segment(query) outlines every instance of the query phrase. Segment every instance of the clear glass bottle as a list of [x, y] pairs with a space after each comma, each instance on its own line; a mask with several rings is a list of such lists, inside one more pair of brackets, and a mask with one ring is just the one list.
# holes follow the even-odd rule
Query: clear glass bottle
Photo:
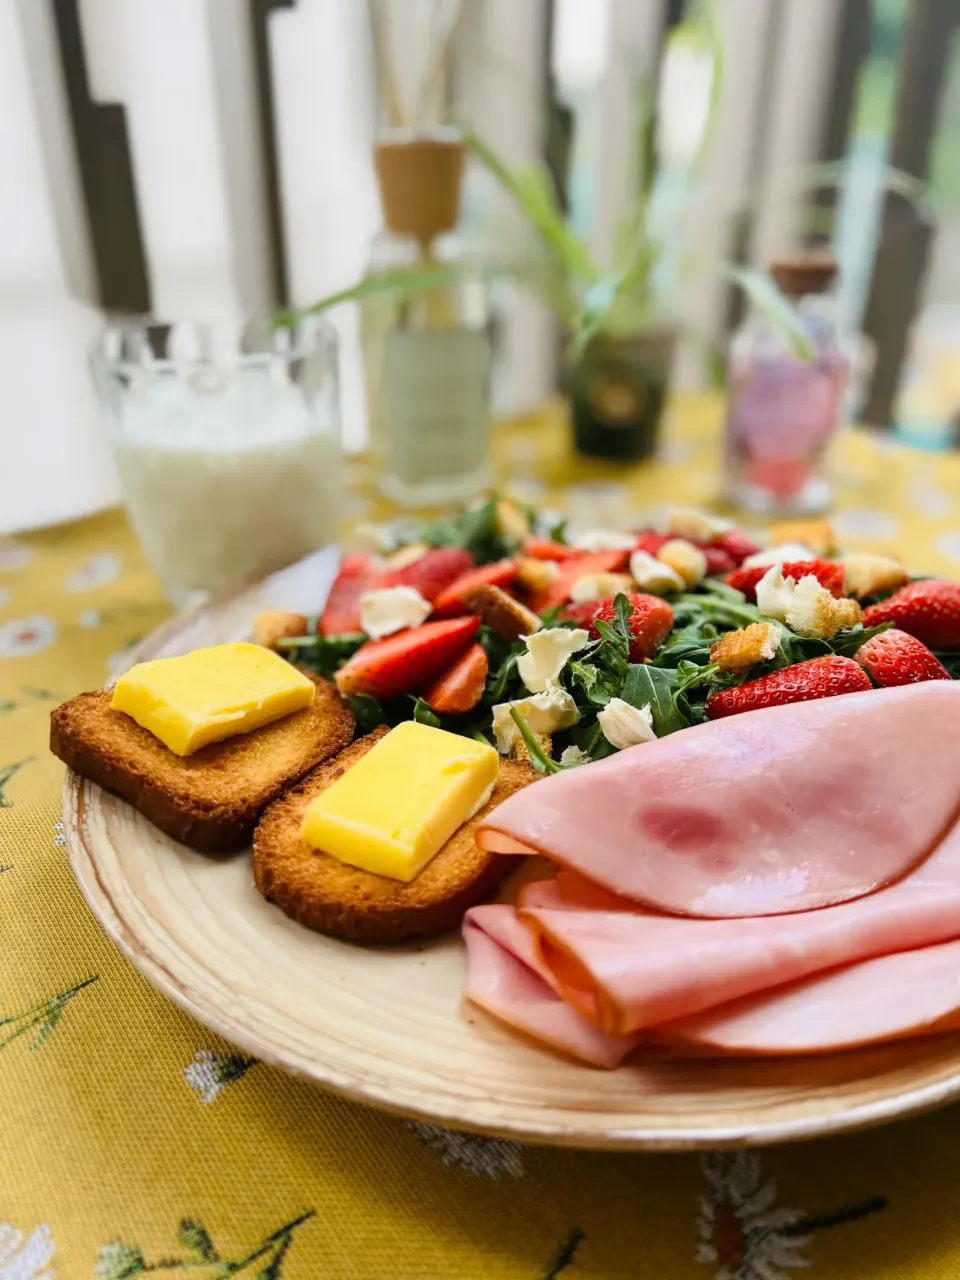
[[[368, 297], [361, 314], [371, 452], [383, 494], [405, 507], [427, 506], [466, 500], [491, 485], [490, 396], [491, 349], [486, 292], [480, 278], [466, 273], [453, 283], [404, 297], [401, 291]], [[464, 149], [457, 131], [439, 130], [426, 136], [395, 132], [385, 135], [374, 150], [386, 226], [372, 244], [368, 276], [409, 268], [412, 273], [466, 261], [463, 246], [454, 229], [458, 220]]]
[[828, 291], [837, 273], [836, 259], [830, 254], [820, 253], [793, 260], [773, 262], [770, 274], [798, 312], [816, 353], [808, 362], [793, 354], [782, 336], [760, 314], [752, 313], [734, 335], [730, 351], [725, 456], [726, 490], [729, 500], [739, 507], [764, 515], [795, 515], [822, 512], [830, 502], [831, 488], [826, 468], [827, 447], [841, 421], [850, 365], [839, 341], [834, 316], [834, 300]]

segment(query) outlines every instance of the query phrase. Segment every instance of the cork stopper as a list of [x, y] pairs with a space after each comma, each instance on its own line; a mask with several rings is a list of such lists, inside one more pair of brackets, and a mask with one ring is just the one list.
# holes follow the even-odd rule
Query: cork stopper
[[414, 236], [425, 250], [439, 234], [452, 230], [459, 220], [461, 185], [464, 163], [464, 149], [461, 137], [451, 129], [430, 135], [388, 134], [375, 144], [374, 158], [384, 216], [388, 228], [395, 233]]
[[770, 274], [781, 291], [790, 298], [798, 298], [806, 295], [824, 293], [829, 288], [837, 274], [838, 268], [837, 258], [830, 251], [822, 250], [791, 258], [778, 259], [771, 264]]

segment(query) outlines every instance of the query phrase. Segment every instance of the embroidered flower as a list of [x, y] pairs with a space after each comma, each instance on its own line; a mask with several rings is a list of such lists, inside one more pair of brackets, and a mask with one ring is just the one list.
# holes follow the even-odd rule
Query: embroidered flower
[[8, 1223], [0, 1223], [0, 1280], [55, 1280], [56, 1271], [48, 1265], [53, 1257], [56, 1248], [48, 1226], [40, 1224], [28, 1237]]
[[65, 847], [66, 841], [63, 820], [58, 820], [54, 823], [53, 832], [54, 830], [53, 842], [58, 847]]
[[498, 1180], [504, 1176], [518, 1178], [523, 1175], [523, 1147], [515, 1142], [471, 1135], [420, 1122], [408, 1121], [406, 1127], [440, 1157], [445, 1165], [461, 1168], [477, 1176]]
[[0, 539], [0, 571], [12, 571], [25, 567], [30, 561], [32, 557], [31, 548], [25, 544], [12, 539]]
[[126, 1244], [116, 1240], [102, 1246], [93, 1268], [93, 1276], [98, 1280], [127, 1280], [146, 1271], [146, 1261], [142, 1252], [138, 1246]]
[[103, 552], [92, 555], [68, 575], [65, 585], [67, 591], [71, 593], [79, 593], [103, 586], [116, 581], [120, 576], [122, 569], [121, 555], [116, 552]]
[[184, 1068], [184, 1075], [188, 1084], [200, 1097], [201, 1104], [210, 1104], [231, 1084], [243, 1077], [253, 1066], [257, 1065], [257, 1059], [236, 1055], [221, 1055], [205, 1049], [196, 1052], [193, 1061]]
[[0, 658], [27, 657], [40, 653], [54, 643], [58, 634], [57, 625], [50, 617], [38, 614], [14, 620], [0, 626]]
[[102, 614], [99, 610], [91, 609], [85, 609], [80, 612], [77, 617], [77, 622], [79, 626], [85, 629], [94, 629], [100, 626], [102, 621]]
[[799, 1251], [808, 1245], [810, 1237], [795, 1229], [804, 1217], [798, 1210], [775, 1207], [778, 1191], [773, 1179], [764, 1180], [760, 1158], [753, 1152], [740, 1151], [731, 1155], [711, 1154], [704, 1157], [701, 1166], [708, 1183], [707, 1195], [700, 1200], [697, 1261], [705, 1265], [716, 1264], [715, 1280], [786, 1280], [786, 1273], [778, 1268], [803, 1268], [809, 1264]]

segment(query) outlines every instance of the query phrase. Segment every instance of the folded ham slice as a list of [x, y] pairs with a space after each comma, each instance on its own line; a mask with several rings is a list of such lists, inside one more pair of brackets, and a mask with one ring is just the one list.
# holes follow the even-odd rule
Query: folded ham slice
[[518, 916], [530, 928], [524, 944], [532, 946], [542, 975], [568, 1004], [609, 1033], [625, 1034], [695, 1013], [853, 961], [960, 938], [960, 827], [954, 827], [929, 858], [902, 880], [871, 896], [828, 908], [785, 916], [735, 920], [697, 920], [626, 908], [606, 892], [563, 873], [553, 885], [538, 883], [521, 895]]
[[811, 1054], [842, 1050], [876, 1042], [956, 1029], [960, 1012], [960, 939], [943, 944], [879, 957], [814, 977], [659, 1029], [659, 1035], [667, 1042], [736, 1055]]
[[542, 853], [615, 893], [669, 913], [712, 918], [760, 916], [808, 910], [863, 896], [903, 875], [930, 851], [954, 820], [960, 807], [960, 683], [931, 682], [761, 710], [703, 725], [622, 752], [586, 768], [564, 771], [514, 795], [490, 814], [477, 833], [481, 848], [509, 853]]
[[468, 954], [467, 996], [496, 1017], [524, 1033], [591, 1065], [610, 1068], [615, 1066], [639, 1043], [639, 1036], [613, 1036], [604, 1032], [584, 1018], [562, 1000], [549, 985], [536, 956], [530, 932], [519, 922], [513, 907], [494, 904], [474, 908], [466, 915], [463, 932]]

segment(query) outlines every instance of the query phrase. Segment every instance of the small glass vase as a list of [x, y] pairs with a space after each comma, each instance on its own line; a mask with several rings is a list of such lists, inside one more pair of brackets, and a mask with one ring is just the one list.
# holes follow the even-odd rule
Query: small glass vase
[[327, 322], [311, 315], [292, 327], [277, 328], [270, 322], [220, 325], [134, 321], [108, 327], [91, 352], [92, 369], [117, 463], [127, 509], [145, 554], [177, 608], [237, 589], [295, 561], [337, 538], [342, 492], [336, 335]]
[[583, 456], [625, 463], [639, 462], [652, 456], [657, 448], [662, 411], [669, 383], [669, 376], [675, 344], [675, 333], [665, 329], [626, 336], [600, 334], [590, 342], [581, 360], [570, 372], [568, 383], [575, 449]]

